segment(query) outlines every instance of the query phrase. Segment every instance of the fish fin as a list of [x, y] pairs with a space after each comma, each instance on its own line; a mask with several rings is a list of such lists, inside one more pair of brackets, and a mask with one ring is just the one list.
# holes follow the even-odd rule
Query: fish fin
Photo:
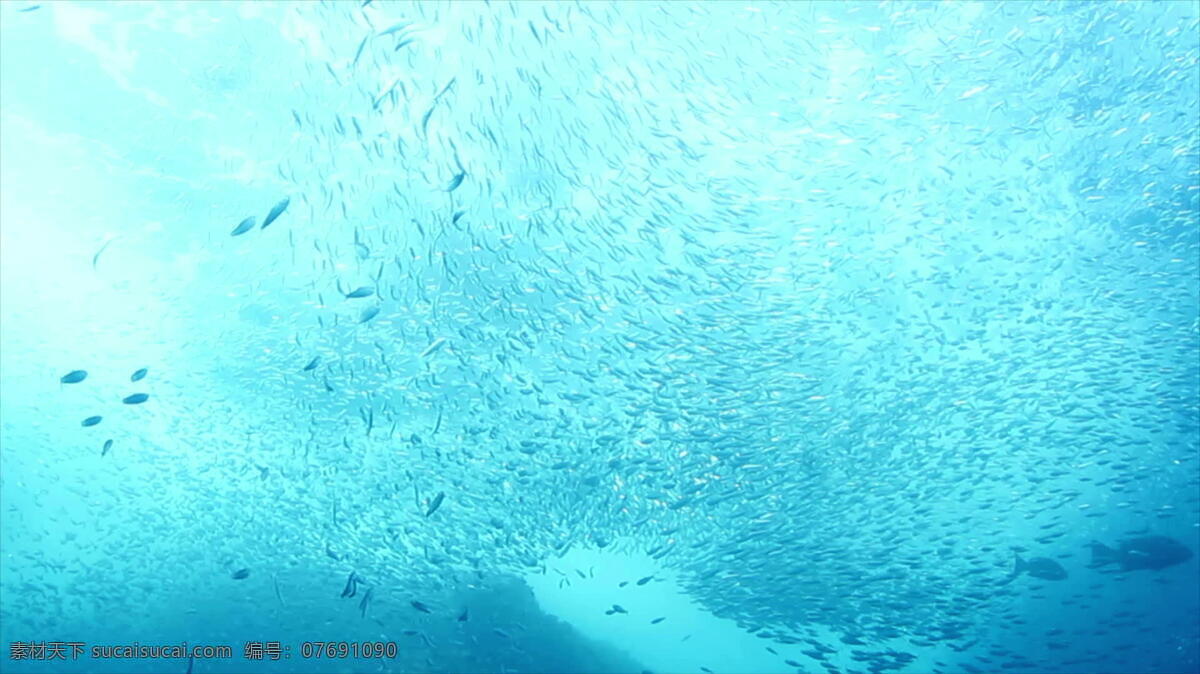
[[1119, 556], [1117, 551], [1106, 545], [1097, 541], [1093, 541], [1087, 545], [1091, 548], [1092, 554], [1092, 558], [1090, 568], [1094, 568], [1108, 564], [1119, 562]]

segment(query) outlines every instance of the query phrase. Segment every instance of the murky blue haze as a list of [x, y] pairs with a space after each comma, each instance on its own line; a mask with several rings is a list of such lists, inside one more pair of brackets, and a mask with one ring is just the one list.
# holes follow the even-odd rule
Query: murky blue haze
[[[0, 2], [0, 670], [8, 672], [275, 672], [1154, 673], [1200, 671], [1200, 37], [1198, 3], [522, 2], [69, 3]], [[394, 643], [391, 657], [316, 657], [312, 642]], [[229, 657], [122, 657], [181, 643], [230, 647]], [[43, 660], [56, 641], [84, 644], [78, 659]]]

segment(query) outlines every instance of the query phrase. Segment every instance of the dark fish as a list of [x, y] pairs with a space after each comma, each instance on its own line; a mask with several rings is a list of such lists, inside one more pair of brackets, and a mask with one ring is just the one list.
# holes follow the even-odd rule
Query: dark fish
[[355, 54], [354, 60], [352, 62], [351, 67], [355, 66], [362, 54], [369, 37], [369, 35], [364, 37], [359, 46]]
[[445, 494], [444, 492], [439, 492], [434, 498], [426, 512], [425, 516], [428, 517], [438, 510], [444, 500]]
[[395, 24], [388, 28], [376, 34], [379, 36], [385, 36], [399, 31], [413, 24], [411, 21], [402, 21], [402, 22]]
[[42, 5], [34, 5], [18, 10], [20, 12], [31, 12], [39, 9]]
[[619, 605], [613, 603], [612, 607], [612, 611], [616, 613], [626, 614], [629, 612]]
[[1192, 551], [1175, 539], [1163, 536], [1147, 536], [1122, 540], [1116, 549], [1095, 541], [1087, 545], [1092, 549], [1092, 561], [1088, 568], [1098, 568], [1111, 564], [1118, 564], [1121, 571], [1148, 569], [1160, 569], [1185, 562], [1193, 556]]
[[359, 298], [364, 298], [372, 296], [375, 292], [372, 287], [364, 286], [360, 286], [344, 296], [348, 299]]
[[315, 369], [319, 365], [320, 361], [320, 356], [314, 356], [309, 362], [303, 369], [303, 371], [311, 371]]
[[[341, 594], [341, 598], [355, 597], [357, 590], [357, 577], [355, 573], [351, 572], [347, 580], [346, 586]], [[328, 553], [328, 547], [327, 549], [327, 555]]]
[[87, 372], [83, 370], [74, 370], [61, 377], [59, 382], [66, 384], [70, 384], [82, 382], [87, 376]]
[[452, 219], [452, 224], [456, 224], [459, 220], [465, 213], [465, 211], [458, 211], [453, 214]]
[[135, 382], [139, 381], [145, 377], [148, 372], [148, 368], [142, 368], [137, 370], [131, 375], [130, 380], [131, 382]]
[[145, 393], [135, 393], [123, 398], [122, 402], [128, 405], [132, 405], [144, 403], [149, 397], [149, 395]]
[[231, 232], [231, 236], [238, 236], [249, 231], [254, 227], [256, 219], [253, 217], [249, 217], [244, 220]]
[[260, 229], [264, 229], [278, 218], [287, 208], [290, 202], [290, 197], [286, 197], [273, 207], [272, 207], [263, 222]]
[[102, 450], [102, 457], [106, 455], [112, 447], [113, 443], [113, 439], [109, 439], [105, 441]]
[[244, 568], [236, 571], [231, 575], [232, 579], [241, 580], [247, 578], [250, 574], [249, 569]]
[[360, 314], [359, 321], [360, 324], [369, 321], [377, 315], [378, 315], [380, 308], [376, 306], [372, 307], [365, 308]]
[[373, 588], [368, 588], [359, 605], [360, 613], [361, 617], [365, 618], [365, 615], [371, 598], [373, 594]]
[[437, 105], [429, 108], [423, 116], [421, 123], [422, 133], [426, 133], [426, 128], [429, 120]]
[[1022, 574], [1027, 574], [1032, 577], [1047, 580], [1057, 581], [1066, 579], [1068, 575], [1065, 569], [1057, 562], [1048, 558], [1041, 557], [1025, 560], [1017, 553], [1013, 570], [1004, 583], [1010, 582]]
[[640, 586], [644, 585], [654, 578], [652, 576], [648, 576], [642, 578], [638, 580], [636, 584]]
[[419, 601], [413, 600], [409, 602], [413, 608], [419, 611], [426, 613], [431, 613], [431, 609]]
[[469, 609], [465, 608], [460, 616], [456, 619], [460, 622], [468, 621], [469, 617]]
[[452, 192], [458, 188], [462, 183], [466, 174], [461, 171], [453, 177], [445, 189], [446, 192]]
[[665, 620], [665, 617], [660, 617], [650, 621], [650, 624], [657, 624]]
[[102, 416], [91, 416], [83, 420], [80, 424], [84, 427], [94, 426], [100, 423], [102, 419]]
[[101, 247], [94, 255], [92, 260], [92, 264], [94, 271], [97, 267], [98, 260], [100, 256], [115, 239], [116, 237], [112, 238], [114, 239], [110, 239], [104, 243]]

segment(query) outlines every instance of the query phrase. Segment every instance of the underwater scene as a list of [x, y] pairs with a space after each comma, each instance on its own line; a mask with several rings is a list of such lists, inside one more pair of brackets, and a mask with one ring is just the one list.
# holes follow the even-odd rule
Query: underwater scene
[[0, 672], [130, 673], [1181, 674], [1200, 670], [1200, 2], [443, 1], [139, 2], [0, 1]]

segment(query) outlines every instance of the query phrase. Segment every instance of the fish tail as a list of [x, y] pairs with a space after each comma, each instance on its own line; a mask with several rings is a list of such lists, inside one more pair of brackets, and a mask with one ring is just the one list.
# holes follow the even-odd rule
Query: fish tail
[[1025, 569], [1025, 563], [1019, 553], [1014, 553], [1015, 555], [1014, 567], [1011, 573], [1003, 580], [998, 583], [1000, 585], [1006, 585], [1014, 581]]
[[1107, 564], [1119, 562], [1118, 552], [1106, 545], [1097, 541], [1093, 541], [1087, 545], [1091, 548], [1092, 554], [1092, 559], [1090, 567], [1093, 568]]

